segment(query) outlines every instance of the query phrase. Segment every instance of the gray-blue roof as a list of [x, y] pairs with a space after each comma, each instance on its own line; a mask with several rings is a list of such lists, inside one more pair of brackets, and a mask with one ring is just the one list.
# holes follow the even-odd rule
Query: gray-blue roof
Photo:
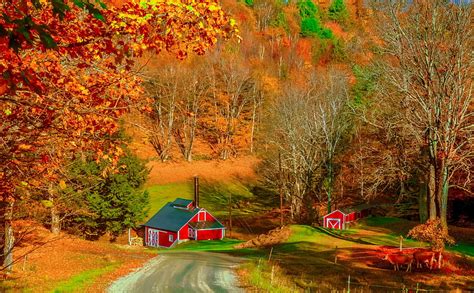
[[194, 201], [192, 200], [191, 200], [180, 198], [178, 198], [171, 203], [174, 205], [179, 206], [186, 207]]
[[159, 229], [176, 232], [181, 228], [195, 215], [199, 212], [200, 208], [195, 208], [190, 210], [182, 208], [176, 208], [175, 202], [169, 202], [162, 208], [151, 218], [143, 225], [149, 227]]

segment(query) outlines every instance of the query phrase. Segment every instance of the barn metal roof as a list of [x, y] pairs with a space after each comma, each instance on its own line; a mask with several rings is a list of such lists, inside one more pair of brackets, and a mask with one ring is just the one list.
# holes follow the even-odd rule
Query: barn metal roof
[[197, 222], [189, 223], [189, 226], [196, 229], [220, 229], [225, 228], [220, 222], [216, 221], [212, 222], [208, 221], [200, 221], [202, 222]]
[[171, 203], [176, 206], [185, 207], [185, 208], [194, 201], [192, 200], [191, 200], [180, 198], [178, 198]]
[[173, 202], [169, 202], [143, 225], [153, 228], [176, 232], [186, 224], [193, 216], [197, 214], [200, 210], [199, 208], [189, 209], [174, 207], [177, 206], [182, 206], [176, 204], [176, 201], [181, 202], [187, 200], [178, 199]]

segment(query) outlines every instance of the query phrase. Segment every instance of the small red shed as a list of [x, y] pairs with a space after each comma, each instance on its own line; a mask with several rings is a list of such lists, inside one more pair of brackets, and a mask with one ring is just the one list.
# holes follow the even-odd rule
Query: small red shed
[[339, 210], [336, 210], [328, 214], [323, 217], [323, 225], [325, 228], [340, 229], [345, 229], [346, 218], [346, 214], [345, 214]]
[[155, 247], [171, 247], [182, 241], [190, 240], [206, 240], [223, 239], [225, 235], [225, 227], [211, 214], [206, 210], [202, 208], [196, 207], [193, 201], [179, 198], [174, 201], [168, 203], [153, 216], [148, 222], [144, 224], [145, 230], [145, 245]]
[[368, 216], [368, 210], [367, 205], [361, 205], [356, 207], [348, 208], [338, 209], [328, 214], [323, 217], [323, 227], [327, 228], [338, 229], [342, 229], [340, 230], [346, 229], [347, 224]]

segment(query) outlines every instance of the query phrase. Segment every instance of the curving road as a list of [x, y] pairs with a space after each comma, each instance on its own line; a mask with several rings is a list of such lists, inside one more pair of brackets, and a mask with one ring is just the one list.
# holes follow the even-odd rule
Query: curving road
[[134, 292], [132, 293], [159, 292], [245, 292], [237, 286], [237, 279], [233, 270], [239, 263], [241, 259], [221, 254], [205, 252], [177, 252], [163, 254], [153, 259], [140, 269], [116, 281], [106, 290], [111, 293]]

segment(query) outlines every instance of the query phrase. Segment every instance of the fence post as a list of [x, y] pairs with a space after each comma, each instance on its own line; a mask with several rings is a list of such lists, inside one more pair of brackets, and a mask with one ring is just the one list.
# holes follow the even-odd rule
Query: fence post
[[347, 289], [347, 293], [350, 293], [350, 275], [348, 276], [347, 287], [348, 285]]
[[335, 250], [335, 256], [334, 263], [337, 264], [337, 251], [338, 247], [336, 245]]
[[273, 248], [272, 246], [269, 254], [269, 258], [268, 260], [270, 263], [271, 260]]
[[271, 276], [271, 285], [273, 285], [274, 277], [274, 269], [275, 265], [272, 265]]
[[400, 240], [400, 251], [402, 251], [403, 247], [403, 237], [401, 234], [399, 238]]

